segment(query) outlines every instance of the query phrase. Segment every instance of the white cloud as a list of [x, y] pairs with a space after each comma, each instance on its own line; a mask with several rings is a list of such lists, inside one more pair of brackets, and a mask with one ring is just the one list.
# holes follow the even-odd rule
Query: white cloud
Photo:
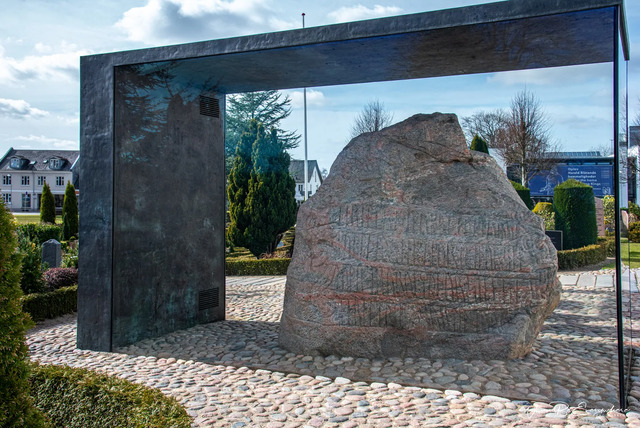
[[274, 13], [266, 5], [266, 0], [148, 0], [145, 6], [128, 9], [116, 24], [116, 28], [122, 30], [130, 40], [152, 44], [204, 40], [291, 28], [291, 24], [276, 17]]
[[[323, 92], [312, 89], [307, 89], [307, 106], [323, 106], [325, 103], [325, 98]], [[304, 104], [304, 98], [303, 91], [291, 91], [287, 93], [291, 98], [291, 104], [293, 108], [302, 108]]]
[[387, 6], [375, 5], [371, 8], [359, 4], [355, 6], [342, 7], [328, 14], [328, 16], [336, 22], [346, 22], [396, 15], [403, 11], [401, 8], [393, 6]]
[[64, 116], [60, 115], [57, 116], [57, 120], [58, 120], [68, 125], [78, 125], [80, 121], [80, 117], [79, 119], [80, 114], [79, 112], [75, 112], [74, 114]]
[[79, 145], [77, 141], [60, 139], [47, 137], [43, 135], [38, 136], [36, 135], [29, 135], [27, 136], [19, 136], [14, 138], [14, 140], [19, 141], [32, 143], [31, 147], [34, 145], [38, 147], [51, 149], [70, 150], [77, 150]]
[[[77, 81], [79, 77], [79, 57], [93, 52], [83, 49], [78, 49], [76, 45], [68, 44], [63, 42], [58, 49], [58, 53], [43, 55], [30, 55], [20, 59], [4, 56], [4, 49], [0, 44], [0, 83], [12, 83], [24, 80], [34, 80]], [[37, 44], [35, 48], [38, 52], [52, 51], [54, 49], [43, 44]]]
[[27, 118], [37, 118], [47, 116], [49, 115], [49, 113], [31, 106], [29, 103], [23, 100], [8, 99], [0, 98], [0, 116], [22, 119]]

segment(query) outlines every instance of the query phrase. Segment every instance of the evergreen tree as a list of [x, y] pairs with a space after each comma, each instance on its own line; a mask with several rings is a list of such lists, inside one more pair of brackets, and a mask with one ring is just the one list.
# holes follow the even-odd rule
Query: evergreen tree
[[473, 139], [470, 146], [470, 149], [476, 151], [482, 152], [488, 154], [489, 154], [489, 152], [487, 144], [482, 137], [481, 137], [477, 134], [476, 134]]
[[29, 352], [25, 340], [25, 332], [33, 325], [28, 315], [23, 312], [21, 301], [22, 292], [19, 285], [20, 279], [20, 255], [16, 250], [17, 244], [12, 216], [0, 201], [0, 427], [38, 427], [45, 426], [43, 416], [33, 405], [29, 392], [28, 377], [29, 373], [28, 358]]
[[285, 149], [291, 149], [298, 146], [300, 136], [294, 131], [285, 131], [280, 128], [280, 122], [291, 114], [291, 99], [287, 96], [274, 90], [231, 95], [227, 97], [225, 120], [225, 155], [227, 162], [227, 170], [231, 170], [235, 152], [243, 133], [248, 130], [251, 120], [255, 119], [258, 123], [262, 123], [265, 129], [276, 129]]
[[251, 157], [253, 144], [258, 137], [258, 131], [264, 133], [264, 128], [258, 126], [258, 122], [255, 119], [250, 121], [248, 129], [243, 133], [239, 143], [236, 148], [232, 167], [229, 174], [228, 181], [227, 193], [229, 204], [229, 210], [230, 224], [227, 230], [227, 241], [234, 246], [247, 246], [249, 241], [246, 241], [244, 233], [250, 222], [250, 220], [246, 212], [246, 200], [248, 192], [249, 181], [252, 168], [252, 162]]
[[63, 239], [67, 240], [78, 236], [79, 226], [78, 203], [75, 188], [71, 182], [68, 182], [66, 187], [63, 205], [62, 217], [63, 223]]
[[260, 125], [253, 147], [252, 154], [253, 166], [250, 177], [246, 205], [246, 209], [250, 222], [245, 232], [245, 236], [249, 244], [248, 249], [257, 257], [264, 253], [272, 253], [276, 248], [284, 233], [294, 224], [296, 219], [295, 182], [289, 173], [290, 157], [286, 151], [284, 143], [279, 140], [275, 128], [268, 134], [262, 130]]
[[55, 224], [56, 215], [55, 206], [55, 200], [53, 195], [48, 184], [46, 182], [43, 186], [40, 207], [40, 219], [41, 223], [50, 223]]

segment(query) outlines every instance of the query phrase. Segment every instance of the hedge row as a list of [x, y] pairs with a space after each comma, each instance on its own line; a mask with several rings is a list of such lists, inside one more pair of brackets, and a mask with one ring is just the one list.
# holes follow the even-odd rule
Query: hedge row
[[613, 243], [615, 249], [615, 241], [606, 240], [608, 241], [601, 241], [597, 244], [587, 246], [580, 248], [570, 250], [558, 251], [558, 269], [563, 270], [577, 268], [594, 264], [604, 261], [607, 257], [610, 250], [611, 242]]
[[[35, 321], [54, 318], [77, 311], [77, 285], [65, 287], [50, 292], [29, 294], [22, 297], [23, 310], [31, 315], [31, 318]], [[286, 275], [291, 258], [278, 258], [276, 259], [246, 260], [226, 261], [226, 275], [233, 276], [257, 276]]]
[[613, 237], [598, 237], [597, 240], [598, 244], [604, 245], [605, 246], [606, 256], [609, 257], [615, 257], [615, 238]]
[[23, 311], [29, 313], [34, 321], [39, 321], [54, 318], [77, 311], [77, 285], [68, 287], [64, 287], [51, 292], [41, 293], [36, 293], [25, 295], [22, 299]]
[[80, 427], [84, 428], [97, 427], [170, 427], [185, 428], [190, 427], [192, 421], [182, 406], [173, 398], [165, 396], [159, 391], [118, 378], [81, 369], [62, 366], [41, 366], [33, 363], [30, 377], [31, 393], [37, 407], [45, 413], [54, 427]]
[[60, 225], [48, 224], [29, 223], [17, 225], [18, 238], [24, 238], [38, 246], [40, 246], [45, 242], [51, 239], [54, 239], [58, 241], [62, 241], [62, 226]]
[[275, 258], [273, 259], [245, 260], [234, 260], [226, 261], [226, 275], [231, 276], [241, 276], [254, 275], [258, 276], [281, 275], [286, 275], [291, 259], [287, 258]]
[[531, 210], [535, 207], [532, 200], [530, 196], [530, 189], [525, 187], [519, 183], [510, 180], [510, 182], [520, 197], [527, 207]]

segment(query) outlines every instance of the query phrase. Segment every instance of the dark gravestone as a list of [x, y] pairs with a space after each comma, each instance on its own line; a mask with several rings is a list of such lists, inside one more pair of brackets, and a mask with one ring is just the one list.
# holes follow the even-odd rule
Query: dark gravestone
[[43, 265], [47, 264], [49, 268], [55, 268], [60, 267], [61, 263], [61, 243], [54, 239], [50, 239], [42, 244], [42, 263]]
[[281, 346], [297, 354], [358, 356], [371, 358], [402, 357], [496, 359], [521, 357], [529, 353], [545, 319], [557, 305], [560, 297], [556, 251], [544, 232], [542, 219], [529, 211], [492, 157], [483, 153], [469, 151], [455, 114], [417, 115], [379, 132], [362, 134], [351, 141], [337, 158], [328, 177], [315, 195], [301, 206], [297, 221], [295, 250], [288, 272], [279, 340]]
[[556, 250], [560, 251], [563, 250], [563, 232], [558, 230], [549, 230], [545, 231], [545, 233], [550, 239], [556, 249]]

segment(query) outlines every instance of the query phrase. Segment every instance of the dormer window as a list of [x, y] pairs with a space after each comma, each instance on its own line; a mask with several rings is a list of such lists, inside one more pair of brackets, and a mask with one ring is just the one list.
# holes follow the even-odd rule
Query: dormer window
[[18, 169], [16, 170], [24, 169], [27, 165], [29, 163], [28, 159], [23, 158], [19, 157], [15, 157], [10, 159], [10, 165], [9, 165], [11, 169]]
[[48, 160], [48, 163], [49, 169], [56, 170], [60, 170], [64, 167], [65, 161], [66, 163], [65, 159], [57, 158], [52, 158]]

